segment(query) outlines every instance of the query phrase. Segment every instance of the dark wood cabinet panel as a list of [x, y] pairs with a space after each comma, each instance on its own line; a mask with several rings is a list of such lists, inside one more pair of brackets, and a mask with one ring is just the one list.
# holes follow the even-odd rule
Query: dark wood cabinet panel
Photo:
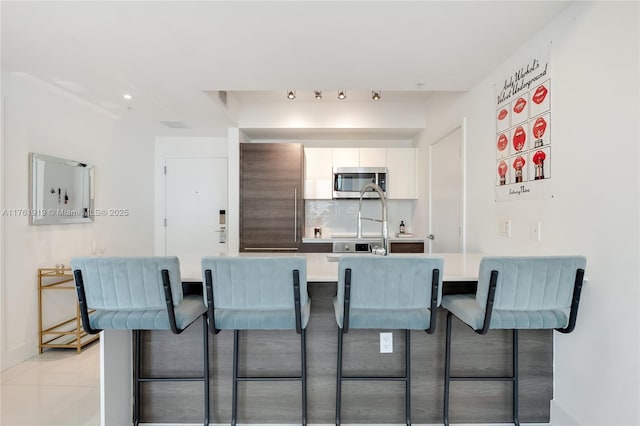
[[331, 253], [333, 250], [333, 244], [329, 242], [330, 243], [302, 243], [302, 252], [309, 253]]
[[303, 185], [303, 148], [301, 144], [287, 143], [255, 143], [240, 144], [240, 251], [299, 251], [303, 234], [304, 214]]
[[424, 253], [424, 242], [391, 242], [390, 245], [390, 253]]

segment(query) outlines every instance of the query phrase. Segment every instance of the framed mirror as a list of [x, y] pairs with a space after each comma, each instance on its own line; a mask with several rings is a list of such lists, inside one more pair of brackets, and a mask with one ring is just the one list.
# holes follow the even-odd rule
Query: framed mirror
[[66, 159], [58, 158], [40, 154], [30, 153], [31, 173], [31, 195], [30, 216], [32, 225], [69, 224], [94, 222], [94, 169], [92, 165]]

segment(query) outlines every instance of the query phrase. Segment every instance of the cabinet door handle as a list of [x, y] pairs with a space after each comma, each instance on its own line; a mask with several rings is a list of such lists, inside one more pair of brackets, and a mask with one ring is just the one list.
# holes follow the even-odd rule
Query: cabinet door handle
[[297, 187], [294, 187], [294, 242], [297, 242]]

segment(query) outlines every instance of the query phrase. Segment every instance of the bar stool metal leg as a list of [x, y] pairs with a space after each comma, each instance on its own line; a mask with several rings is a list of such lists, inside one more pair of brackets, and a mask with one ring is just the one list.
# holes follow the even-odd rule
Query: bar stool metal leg
[[336, 426], [340, 426], [341, 404], [341, 395], [342, 373], [342, 357], [343, 335], [343, 329], [339, 327], [338, 334], [338, 340], [337, 363], [337, 375], [336, 398], [336, 417], [335, 422]]
[[410, 377], [411, 373], [410, 357], [411, 353], [410, 348], [410, 330], [405, 329], [405, 370], [403, 376], [343, 376], [342, 372], [343, 346], [344, 329], [340, 328], [338, 330], [337, 372], [336, 391], [336, 415], [335, 422], [336, 426], [341, 425], [341, 385], [344, 380], [355, 381], [405, 381], [405, 417], [407, 426], [411, 426], [411, 381]]
[[232, 395], [232, 406], [231, 425], [235, 426], [237, 422], [238, 381], [301, 381], [301, 390], [302, 398], [301, 402], [302, 420], [301, 425], [306, 426], [307, 422], [307, 385], [306, 380], [307, 376], [306, 371], [306, 329], [301, 329], [301, 372], [299, 376], [239, 376], [239, 330], [234, 330], [233, 357], [233, 372]]
[[237, 418], [237, 394], [238, 372], [238, 357], [239, 335], [239, 330], [234, 330], [233, 356], [233, 373], [232, 396], [232, 411], [231, 426], [235, 426]]
[[204, 414], [204, 426], [208, 426], [210, 418], [210, 391], [209, 387], [210, 381], [209, 358], [209, 339], [208, 320], [206, 314], [202, 316], [203, 322], [203, 343], [204, 351], [203, 349], [204, 365], [204, 401], [205, 405]]
[[133, 408], [133, 426], [138, 426], [140, 419], [140, 409], [141, 403], [140, 399], [141, 381], [141, 330], [133, 330], [133, 343], [134, 365], [134, 385]]
[[306, 378], [307, 380], [306, 363], [306, 329], [301, 329], [301, 370], [302, 402], [302, 425], [305, 426], [307, 425], [307, 385]]
[[446, 339], [445, 367], [444, 395], [444, 408], [443, 413], [444, 419], [444, 425], [449, 426], [449, 421], [448, 417], [449, 413], [450, 380], [450, 368], [451, 346], [451, 326], [452, 316], [451, 312], [447, 312]]
[[411, 426], [411, 394], [410, 363], [410, 330], [406, 329], [405, 332], [405, 379], [406, 377], [405, 386], [405, 396], [406, 404], [405, 408], [406, 412], [406, 422], [407, 426]]
[[513, 362], [513, 402], [512, 400], [513, 408], [513, 418], [515, 426], [520, 426], [519, 417], [519, 410], [518, 403], [519, 405], [518, 390], [519, 386], [518, 375], [518, 330], [513, 328], [513, 352], [512, 356]]
[[448, 420], [450, 397], [450, 381], [512, 381], [512, 414], [514, 425], [520, 426], [518, 404], [519, 404], [518, 391], [519, 384], [518, 377], [518, 329], [512, 329], [513, 336], [512, 355], [513, 372], [511, 376], [481, 376], [477, 377], [469, 376], [458, 376], [452, 377], [450, 373], [451, 361], [451, 345], [452, 323], [452, 314], [448, 311], [447, 316], [446, 345], [445, 362], [444, 399], [444, 403], [443, 418], [445, 426], [449, 426], [449, 418]]

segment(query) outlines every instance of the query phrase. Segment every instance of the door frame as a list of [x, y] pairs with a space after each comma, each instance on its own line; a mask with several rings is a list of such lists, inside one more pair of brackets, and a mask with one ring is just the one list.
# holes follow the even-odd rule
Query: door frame
[[[466, 252], [467, 238], [467, 142], [467, 118], [463, 117], [460, 123], [450, 128], [440, 136], [433, 140], [428, 147], [428, 236], [433, 233], [433, 222], [432, 224], [433, 211], [432, 172], [433, 146], [442, 141], [455, 132], [460, 129], [461, 133], [460, 147], [461, 151], [460, 156], [461, 179], [462, 181], [460, 207], [461, 205], [460, 218], [460, 245], [462, 254]], [[432, 239], [428, 238], [428, 252], [432, 254]]]

